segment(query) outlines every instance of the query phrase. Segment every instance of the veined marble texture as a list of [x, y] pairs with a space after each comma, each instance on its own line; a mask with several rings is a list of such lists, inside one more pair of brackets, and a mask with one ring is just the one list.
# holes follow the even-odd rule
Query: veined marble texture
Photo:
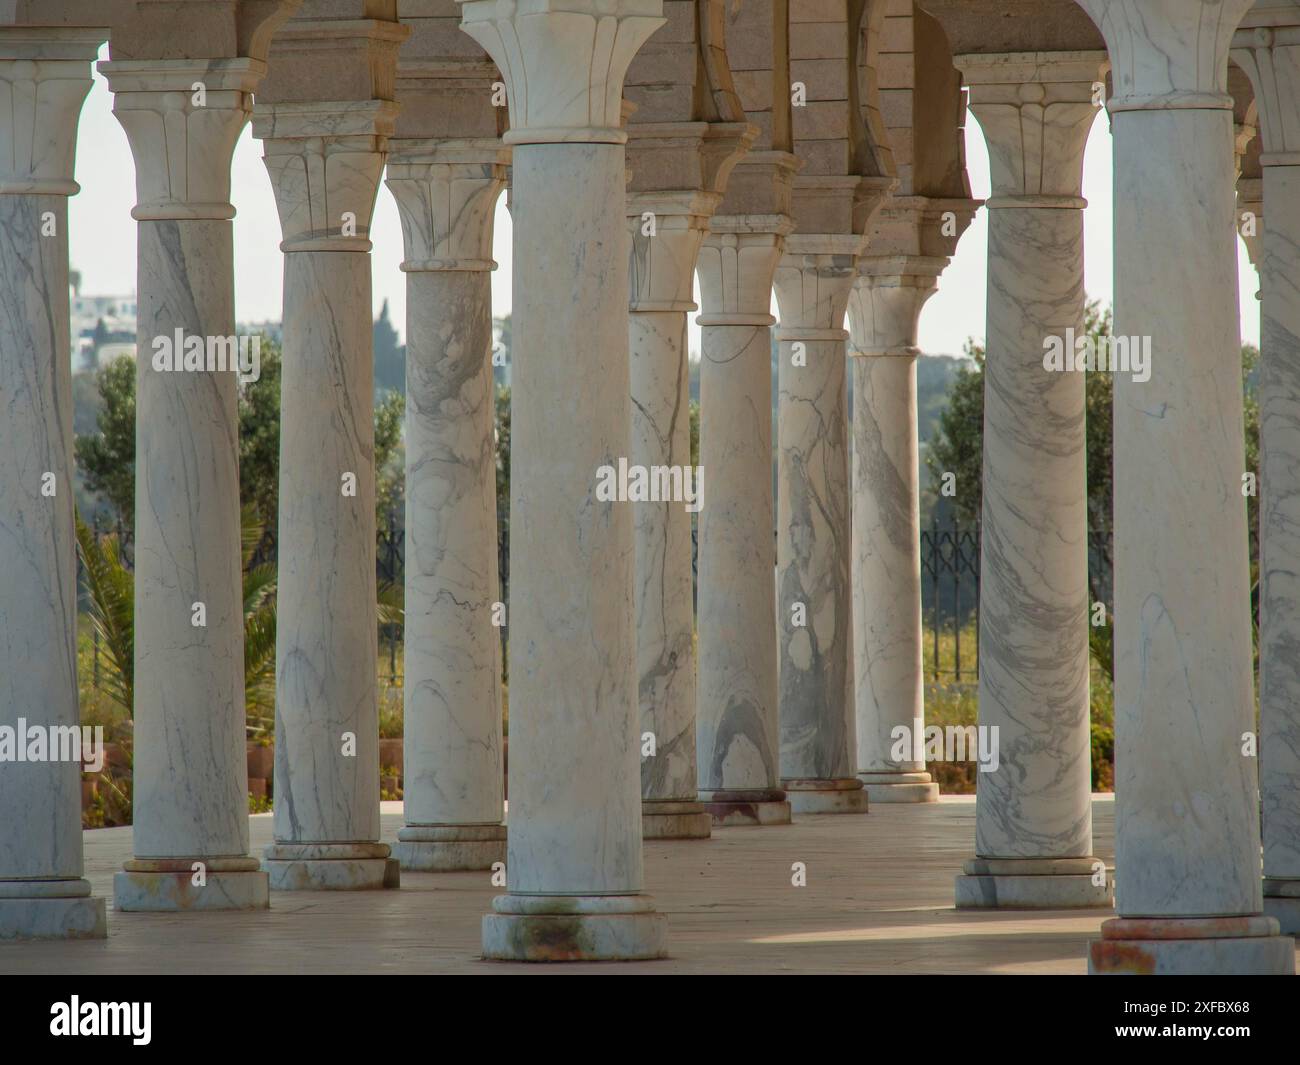
[[[851, 693], [850, 512], [848, 493], [848, 445], [845, 340], [781, 340], [779, 353], [778, 446], [778, 594], [777, 617], [781, 733], [780, 766], [782, 778], [845, 778], [853, 775], [856, 743]], [[805, 348], [806, 365], [791, 365], [793, 343]], [[803, 607], [804, 625], [792, 621], [795, 606]]]
[[[377, 651], [375, 547], [375, 482], [372, 402], [373, 376], [370, 307], [370, 257], [365, 251], [295, 251], [285, 256], [278, 563], [275, 840], [277, 844], [368, 843], [379, 839], [378, 709], [375, 680]], [[344, 474], [355, 474], [355, 495], [344, 495]], [[345, 732], [354, 736], [354, 754], [344, 754]]]
[[408, 271], [408, 335], [406, 425], [406, 642], [404, 706], [405, 818], [408, 825], [500, 824], [503, 814], [500, 630], [492, 624], [492, 607], [497, 598], [496, 500], [490, 272], [483, 270]]
[[1071, 327], [1083, 331], [1083, 212], [1075, 208], [1012, 207], [990, 210], [981, 543], [979, 724], [999, 732], [1000, 768], [978, 778], [976, 854], [984, 858], [1069, 858], [1091, 854], [1087, 530], [1084, 406], [1084, 374], [1044, 369], [1044, 340]]
[[[5, 458], [0, 483], [0, 543], [4, 543], [4, 565], [0, 567], [0, 724], [15, 726], [21, 717], [32, 727], [63, 727], [79, 725], [76, 649], [76, 572], [73, 509], [74, 504], [66, 195], [0, 194], [0, 365], [0, 450]], [[0, 881], [27, 878], [72, 880], [82, 875], [80, 765], [74, 762], [25, 762], [0, 762]], [[55, 234], [42, 235], [42, 216], [48, 211], [54, 218]], [[53, 496], [44, 492], [46, 474], [53, 474]]]
[[916, 387], [916, 355], [863, 355], [850, 358], [853, 376], [852, 542], [855, 573], [853, 626], [858, 774], [924, 772], [925, 761], [892, 759], [894, 727], [905, 726], [910, 732], [924, 715]]
[[1227, 109], [1120, 110], [1113, 118], [1116, 167], [1115, 227], [1115, 333], [1153, 337], [1151, 378], [1140, 385], [1123, 373], [1115, 379], [1114, 416], [1115, 492], [1117, 904], [1122, 915], [1169, 916], [1258, 914], [1262, 904], [1256, 760], [1242, 755], [1242, 735], [1254, 729], [1245, 500], [1241, 492], [1244, 461], [1232, 176], [1232, 113]]
[[[633, 503], [636, 545], [635, 603], [637, 618], [637, 660], [641, 731], [654, 733], [656, 754], [641, 760], [642, 797], [647, 800], [694, 801], [697, 795], [696, 731], [696, 686], [691, 525], [692, 517], [682, 501]], [[646, 466], [690, 466], [689, 369], [686, 342], [686, 311], [633, 311], [630, 315], [630, 367], [632, 406], [630, 463]]]
[[1264, 258], [1261, 271], [1260, 458], [1261, 593], [1260, 612], [1260, 779], [1265, 878], [1300, 879], [1300, 290], [1300, 215], [1295, 206], [1300, 200], [1300, 167], [1285, 165], [1263, 166], [1263, 181], [1270, 214], [1263, 235]]
[[698, 603], [699, 667], [698, 703], [699, 783], [700, 791], [770, 791], [778, 788], [779, 728], [778, 723], [774, 567], [772, 474], [771, 469], [771, 331], [764, 324], [702, 324], [700, 464], [708, 471], [708, 497], [699, 517]]
[[624, 205], [625, 162], [623, 146], [605, 143], [516, 144], [513, 157], [513, 205], [515, 280], [511, 484], [510, 755], [508, 874], [510, 898], [523, 895], [595, 896], [636, 894], [642, 883], [640, 766], [633, 595], [634, 539], [632, 505], [596, 499], [597, 470], [628, 454], [631, 411], [628, 348], [628, 243]]
[[[137, 362], [137, 413], [135, 563], [134, 853], [137, 858], [244, 856], [249, 846], [244, 695], [241, 561], [240, 554], [236, 375], [224, 371], [156, 372], [147, 358]], [[161, 219], [138, 223], [138, 333], [141, 351], [150, 351], [152, 338], [182, 327], [187, 335], [234, 335], [231, 222], [213, 219]], [[194, 603], [205, 605], [206, 626], [192, 625]]]

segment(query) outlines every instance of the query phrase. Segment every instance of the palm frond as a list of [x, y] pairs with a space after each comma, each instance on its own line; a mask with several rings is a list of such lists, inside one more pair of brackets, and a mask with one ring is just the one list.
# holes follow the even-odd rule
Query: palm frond
[[133, 643], [134, 577], [121, 560], [118, 538], [114, 533], [99, 540], [78, 513], [74, 513], [76, 539], [85, 574], [89, 600], [89, 616], [107, 655], [107, 668], [102, 677], [103, 686], [109, 697], [129, 714], [133, 713]]

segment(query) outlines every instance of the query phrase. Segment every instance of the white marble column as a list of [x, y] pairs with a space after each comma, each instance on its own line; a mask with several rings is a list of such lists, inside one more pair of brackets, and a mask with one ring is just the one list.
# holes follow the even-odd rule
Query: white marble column
[[17, 732], [41, 730], [46, 740], [47, 760], [0, 762], [0, 939], [103, 938], [106, 934], [104, 899], [90, 897], [91, 886], [83, 876], [79, 744], [65, 748], [53, 739], [78, 729], [76, 561], [73, 522], [74, 503], [67, 202], [80, 188], [73, 179], [78, 118], [91, 83], [90, 66], [105, 35], [94, 29], [0, 30], [0, 455], [0, 725]]
[[[926, 770], [923, 756], [895, 760], [898, 727], [913, 732], [924, 727], [924, 705], [917, 409], [916, 394], [917, 328], [922, 307], [933, 291], [948, 258], [915, 256], [884, 258], [863, 256], [849, 308], [853, 403], [852, 517], [854, 681], [857, 745], [857, 771], [871, 802], [938, 802], [939, 788]], [[920, 753], [909, 743], [909, 755]]]
[[[138, 238], [138, 330], [136, 460], [133, 858], [115, 878], [115, 907], [120, 910], [229, 909], [266, 908], [267, 877], [249, 855], [239, 512], [237, 378], [230, 370], [167, 371], [154, 366], [154, 338], [227, 337], [235, 335], [230, 187], [230, 159], [266, 64], [255, 59], [120, 59], [100, 64], [114, 93], [114, 112], [128, 134], [136, 166]], [[205, 86], [202, 104], [196, 104], [195, 82]]]
[[1116, 374], [1114, 395], [1116, 679], [1117, 918], [1106, 922], [1090, 951], [1091, 973], [1294, 973], [1294, 941], [1278, 935], [1278, 921], [1263, 914], [1256, 760], [1243, 751], [1243, 736], [1255, 728], [1245, 505], [1241, 491], [1244, 462], [1232, 166], [1232, 98], [1225, 92], [1228, 44], [1250, 0], [1079, 0], [1105, 35], [1113, 66], [1112, 128], [1115, 145], [1115, 333], [1151, 339], [1150, 379]]
[[778, 367], [777, 619], [781, 782], [796, 813], [866, 812], [868, 795], [856, 774], [856, 729], [853, 693], [848, 418], [846, 383], [846, 308], [857, 274], [856, 258], [864, 239], [856, 234], [792, 234], [788, 239], [774, 279], [780, 316]]
[[462, 27], [490, 53], [505, 77], [510, 113], [514, 269], [511, 506], [510, 733], [510, 823], [507, 865], [508, 893], [497, 897], [482, 923], [485, 958], [541, 961], [656, 958], [666, 953], [666, 922], [642, 891], [641, 811], [633, 590], [634, 540], [632, 507], [600, 494], [601, 467], [615, 467], [629, 452], [630, 403], [624, 133], [620, 128], [621, 86], [631, 57], [661, 22], [659, 0], [576, 0], [565, 9], [522, 13], [508, 0], [470, 0], [462, 5]]
[[[634, 512], [636, 550], [635, 583], [638, 689], [642, 743], [641, 767], [643, 834], [645, 838], [708, 838], [712, 819], [697, 798], [695, 629], [691, 531], [692, 513], [683, 499], [637, 502]], [[632, 410], [630, 463], [644, 468], [667, 467], [685, 471], [691, 468], [688, 353], [686, 342], [687, 312], [697, 309], [693, 299], [694, 268], [718, 194], [687, 191], [679, 193], [641, 193], [628, 196], [628, 223], [631, 236], [629, 333]], [[645, 754], [645, 734], [652, 736], [653, 754]], [[693, 494], [703, 489], [703, 482], [691, 477]]]
[[506, 857], [503, 795], [500, 631], [493, 623], [493, 605], [498, 598], [491, 286], [493, 217], [511, 154], [499, 141], [394, 141], [386, 178], [402, 216], [407, 284], [404, 767], [404, 824], [395, 850], [403, 868], [436, 871], [486, 869]]
[[279, 209], [285, 256], [278, 553], [274, 843], [265, 850], [263, 865], [277, 890], [348, 890], [398, 887], [398, 863], [380, 841], [378, 728], [371, 276], [369, 225], [397, 105], [385, 100], [258, 104], [254, 120]]
[[1096, 51], [958, 56], [956, 61], [970, 89], [970, 107], [984, 131], [991, 163], [984, 419], [979, 661], [979, 726], [999, 752], [996, 769], [978, 771], [975, 857], [955, 883], [958, 907], [1043, 908], [1110, 906], [1111, 882], [1092, 852], [1090, 763], [1085, 374], [1044, 364], [1048, 342], [1054, 337], [1073, 354], [1073, 338], [1084, 334], [1082, 159], [1097, 109], [1093, 89], [1104, 77], [1106, 56]]
[[[774, 507], [772, 488], [771, 284], [791, 223], [788, 215], [715, 215], [698, 262], [703, 311], [696, 320], [702, 328], [700, 459], [708, 474], [708, 501], [700, 515], [698, 534], [698, 766], [700, 797], [717, 825], [789, 824], [792, 811], [779, 782], [779, 734], [776, 649]], [[752, 153], [741, 166], [761, 165], [766, 157], [788, 187], [794, 160], [783, 152]]]
[[[1256, 246], [1262, 242], [1261, 280], [1260, 447], [1260, 734], [1259, 747], [1262, 811], [1264, 912], [1278, 919], [1285, 934], [1300, 931], [1300, 663], [1295, 652], [1300, 645], [1300, 407], [1300, 289], [1300, 46], [1300, 3], [1274, 5], [1290, 17], [1280, 26], [1239, 29], [1231, 57], [1251, 77], [1260, 118], [1263, 204], [1239, 203], [1239, 209], [1258, 211]], [[1268, 228], [1262, 225], [1263, 208], [1268, 210]]]

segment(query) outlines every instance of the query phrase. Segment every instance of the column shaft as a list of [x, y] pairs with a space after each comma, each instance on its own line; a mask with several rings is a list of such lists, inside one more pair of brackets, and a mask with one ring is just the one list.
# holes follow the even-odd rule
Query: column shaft
[[367, 251], [291, 250], [285, 260], [278, 557], [275, 842], [265, 853], [275, 889], [394, 886], [395, 862], [387, 859], [388, 845], [380, 844], [375, 539], [375, 492], [370, 258]]
[[774, 514], [772, 452], [772, 392], [770, 287], [784, 241], [779, 233], [731, 234], [717, 218], [699, 263], [703, 298], [701, 384], [701, 464], [709, 473], [709, 501], [700, 514], [698, 537], [698, 620], [699, 640], [698, 723], [700, 796], [717, 824], [781, 824], [790, 822], [790, 807], [779, 784], [779, 726], [777, 692]]
[[[644, 834], [654, 838], [696, 838], [709, 836], [710, 818], [697, 800], [696, 693], [691, 517], [687, 499], [637, 503], [635, 511], [637, 657], [641, 731], [653, 735], [654, 754], [641, 759]], [[689, 377], [685, 310], [638, 310], [634, 303], [630, 315], [632, 421], [630, 463], [651, 470], [660, 466], [685, 472], [691, 467], [690, 444]], [[696, 493], [703, 482], [693, 480]]]
[[[74, 490], [67, 215], [68, 196], [78, 190], [72, 176], [77, 120], [90, 83], [89, 69], [102, 35], [92, 31], [51, 31], [46, 41], [10, 40], [0, 31], [0, 159], [0, 230], [0, 455], [0, 544], [0, 726], [13, 735], [0, 774], [0, 939], [103, 938], [106, 934], [104, 899], [90, 897], [90, 883], [83, 878], [80, 761], [93, 754], [67, 738], [80, 738], [77, 672], [77, 575], [73, 528]], [[45, 757], [28, 761], [31, 734], [43, 736]]]
[[[1115, 613], [1117, 633], [1115, 666], [1117, 907], [1122, 917], [1106, 922], [1090, 950], [1090, 972], [1295, 973], [1294, 945], [1262, 911], [1257, 763], [1243, 748], [1243, 736], [1255, 728], [1248, 568], [1234, 211], [1232, 99], [1226, 92], [1228, 46], [1249, 0], [1151, 0], [1140, 12], [1128, 3], [1081, 0], [1105, 35], [1115, 66], [1116, 97], [1110, 104], [1115, 152], [1115, 333], [1150, 340], [1149, 379], [1119, 373], [1114, 386]], [[1191, 216], [1207, 220], [1194, 235], [1184, 223]]]
[[405, 868], [434, 869], [488, 868], [504, 858], [501, 679], [498, 628], [492, 624], [493, 603], [498, 599], [492, 336], [490, 272], [467, 270], [409, 270], [407, 274], [406, 551], [404, 741], [406, 826], [400, 831], [397, 852]]
[[[115, 906], [120, 910], [245, 909], [268, 906], [267, 878], [248, 855], [248, 829], [236, 367], [210, 369], [205, 359], [187, 366], [182, 346], [235, 336], [229, 171], [231, 155], [265, 65], [253, 59], [112, 61], [101, 65], [115, 94], [114, 109], [131, 142], [137, 172], [138, 270], [135, 508], [134, 749], [133, 804], [135, 856], [115, 878]], [[191, 86], [199, 79], [207, 86], [203, 105], [196, 105]]]
[[[1111, 888], [1104, 864], [1092, 856], [1091, 819], [1085, 374], [1073, 361], [1084, 333], [1082, 157], [1097, 107], [1093, 96], [1106, 62], [1102, 53], [963, 56], [957, 62], [972, 84], [972, 109], [986, 131], [994, 175], [989, 211], [987, 335], [984, 387], [979, 645], [979, 713], [978, 768], [975, 857], [955, 883], [958, 907], [1051, 908], [1110, 906]], [[1067, 354], [1055, 363], [1048, 356], [1055, 345]]]

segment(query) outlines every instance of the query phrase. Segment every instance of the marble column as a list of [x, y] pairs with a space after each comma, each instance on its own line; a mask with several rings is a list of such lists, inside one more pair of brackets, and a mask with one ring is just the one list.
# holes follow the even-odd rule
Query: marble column
[[[155, 338], [235, 336], [230, 181], [230, 159], [266, 64], [253, 58], [113, 60], [99, 65], [114, 93], [114, 111], [129, 137], [136, 167], [138, 238], [138, 324], [136, 461], [133, 857], [114, 878], [117, 910], [234, 909], [267, 907], [267, 879], [249, 853], [238, 464], [237, 377], [228, 369], [171, 372], [155, 367]], [[196, 103], [194, 83], [205, 86], [203, 103]]]
[[916, 369], [918, 316], [948, 261], [946, 257], [901, 256], [888, 258], [863, 256], [849, 308], [853, 400], [852, 423], [852, 578], [854, 690], [857, 744], [857, 771], [871, 802], [938, 802], [939, 792], [915, 743], [907, 746], [910, 758], [894, 759], [899, 728], [924, 735], [924, 705]]
[[1087, 137], [1097, 111], [1092, 87], [1104, 77], [1106, 56], [1095, 51], [957, 56], [956, 62], [970, 90], [970, 106], [985, 134], [991, 165], [984, 418], [979, 661], [979, 725], [990, 752], [996, 736], [997, 767], [978, 771], [975, 855], [955, 882], [957, 907], [1052, 908], [1110, 906], [1111, 878], [1093, 853], [1091, 821], [1085, 374], [1048, 365], [1045, 354], [1054, 342], [1073, 352], [1084, 321], [1082, 163]]
[[855, 771], [856, 743], [852, 667], [850, 524], [845, 315], [864, 238], [854, 234], [792, 234], [773, 280], [780, 313], [778, 367], [777, 618], [781, 782], [795, 813], [867, 812], [867, 794]]
[[[708, 474], [708, 502], [700, 514], [698, 534], [698, 666], [697, 726], [700, 797], [717, 825], [789, 824], [792, 809], [779, 782], [779, 736], [776, 647], [774, 511], [772, 489], [771, 285], [791, 224], [788, 215], [715, 215], [698, 262], [703, 313], [696, 320], [702, 328], [700, 459]], [[794, 160], [785, 153], [752, 153], [741, 166], [761, 164], [763, 157], [773, 157], [788, 186]]]
[[[634, 513], [636, 552], [635, 579], [638, 691], [642, 745], [641, 773], [643, 837], [656, 839], [709, 838], [712, 819], [697, 798], [695, 625], [692, 562], [692, 511], [699, 512], [704, 481], [691, 477], [692, 498], [637, 502]], [[685, 472], [691, 468], [688, 353], [686, 342], [687, 312], [697, 309], [693, 299], [694, 268], [718, 195], [687, 190], [681, 193], [640, 193], [628, 196], [628, 222], [631, 235], [629, 333], [632, 410], [630, 464], [646, 468], [667, 467]], [[653, 736], [654, 754], [645, 755], [644, 736]], [[646, 213], [653, 215], [653, 232], [643, 218]]]
[[[1231, 57], [1251, 77], [1260, 119], [1263, 206], [1239, 208], [1258, 210], [1256, 244], [1262, 243], [1261, 279], [1260, 446], [1260, 583], [1259, 678], [1260, 730], [1259, 747], [1263, 850], [1263, 912], [1279, 920], [1283, 933], [1300, 932], [1300, 663], [1295, 655], [1300, 642], [1300, 426], [1300, 289], [1300, 122], [1300, 4], [1278, 4], [1290, 17], [1288, 24], [1238, 30]], [[1261, 226], [1264, 205], [1269, 213], [1267, 229]]]
[[1091, 973], [1294, 973], [1294, 944], [1263, 909], [1256, 760], [1243, 751], [1243, 735], [1255, 729], [1245, 503], [1241, 495], [1244, 449], [1240, 377], [1232, 159], [1232, 99], [1226, 92], [1227, 48], [1250, 0], [1079, 0], [1104, 34], [1113, 63], [1112, 129], [1115, 146], [1115, 334], [1150, 338], [1149, 380], [1117, 373], [1114, 398], [1115, 504], [1116, 711], [1117, 919], [1105, 922], [1089, 953]]
[[376, 600], [370, 220], [397, 107], [388, 100], [257, 104], [253, 133], [264, 141], [265, 161], [276, 198], [284, 240], [284, 299], [278, 551], [274, 841], [265, 851], [263, 864], [276, 890], [348, 890], [398, 887], [399, 865], [380, 841]]
[[506, 82], [510, 113], [514, 268], [511, 509], [510, 802], [506, 894], [497, 897], [482, 925], [485, 958], [544, 961], [656, 958], [666, 954], [666, 922], [642, 890], [641, 809], [633, 590], [634, 538], [632, 509], [599, 488], [629, 451], [630, 399], [627, 302], [629, 245], [626, 230], [624, 132], [619, 128], [623, 77], [636, 50], [662, 22], [658, 0], [576, 0], [564, 10], [519, 11], [507, 0], [471, 0], [462, 6], [463, 28], [493, 56]]
[[498, 141], [392, 141], [386, 179], [402, 214], [407, 285], [404, 766], [404, 824], [395, 850], [403, 868], [439, 871], [485, 869], [506, 858], [503, 794], [500, 634], [492, 619], [497, 592], [496, 483], [491, 288], [493, 216], [509, 164], [509, 151]]
[[0, 30], [0, 454], [0, 545], [0, 726], [16, 733], [40, 730], [46, 740], [47, 760], [0, 762], [0, 939], [103, 938], [106, 934], [104, 899], [94, 898], [83, 872], [79, 743], [74, 746], [55, 740], [78, 730], [76, 561], [73, 528], [74, 501], [67, 202], [80, 188], [73, 178], [78, 118], [91, 82], [90, 67], [105, 36], [101, 30]]

